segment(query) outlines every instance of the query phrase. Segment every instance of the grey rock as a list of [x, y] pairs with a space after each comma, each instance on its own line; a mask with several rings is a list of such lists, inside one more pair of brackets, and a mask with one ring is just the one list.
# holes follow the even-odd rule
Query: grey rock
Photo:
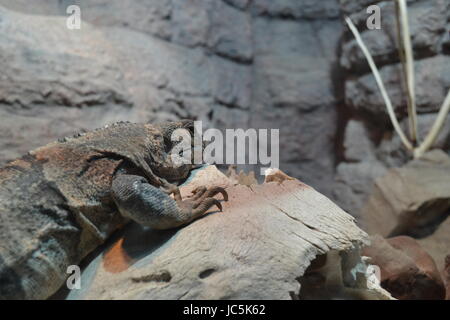
[[245, 129], [249, 128], [249, 115], [246, 111], [239, 109], [235, 108], [231, 108], [218, 104], [214, 104], [212, 110], [213, 114], [213, 118], [212, 123], [214, 128], [221, 129], [229, 129], [240, 128]]
[[354, 120], [350, 120], [346, 127], [343, 144], [344, 150], [344, 161], [338, 164], [336, 170], [333, 198], [342, 208], [357, 218], [357, 220], [361, 218], [361, 210], [368, 198], [372, 190], [375, 179], [383, 175], [387, 170], [385, 165], [377, 159], [376, 150], [374, 145], [369, 136], [369, 132], [362, 121]]
[[342, 12], [346, 14], [349, 14], [361, 11], [366, 9], [369, 5], [376, 4], [377, 4], [383, 0], [361, 0], [357, 1], [351, 0], [339, 0], [340, 7]]
[[226, 4], [221, 1], [214, 1], [215, 5], [210, 13], [211, 17], [211, 27], [209, 34], [208, 44], [217, 54], [242, 62], [247, 62], [251, 61], [253, 54], [251, 31], [251, 18], [249, 14]]
[[440, 55], [435, 57], [419, 61], [416, 65], [416, 97], [418, 112], [423, 112], [425, 113], [439, 110], [450, 88], [450, 57], [448, 56]]
[[261, 15], [267, 15], [273, 17], [309, 18], [317, 19], [336, 18], [339, 16], [339, 6], [337, 0], [325, 0], [321, 1], [311, 0], [299, 0], [295, 1], [289, 0], [280, 0], [276, 1], [266, 0], [258, 0], [252, 2], [251, 9], [254, 14]]
[[[423, 114], [418, 116], [418, 133], [419, 139], [423, 141], [429, 132], [432, 126], [435, 122], [437, 114]], [[450, 146], [450, 117], [447, 116], [441, 131], [438, 135], [436, 140], [432, 146], [432, 148], [444, 149], [448, 149]], [[405, 119], [402, 124], [406, 131], [407, 122]]]
[[251, 104], [252, 80], [252, 69], [248, 66], [234, 63], [226, 59], [216, 57], [212, 59], [214, 71], [213, 70], [214, 88], [214, 97], [219, 103], [244, 109], [249, 109]]
[[411, 155], [408, 150], [407, 151], [397, 134], [392, 132], [390, 132], [384, 136], [379, 145], [376, 152], [379, 159], [383, 163], [388, 167], [400, 167], [409, 161], [411, 157]]
[[[385, 136], [381, 141], [376, 151], [377, 156], [387, 167], [400, 167], [409, 161], [412, 155], [406, 150], [399, 137], [395, 132], [393, 134]], [[418, 130], [419, 141], [423, 141], [429, 132], [436, 119], [437, 114], [422, 114], [417, 116]], [[447, 117], [443, 127], [436, 140], [430, 149], [440, 149], [447, 150], [450, 146], [450, 117]], [[404, 132], [408, 132], [408, 119], [404, 119], [400, 124]]]
[[[408, 14], [412, 44], [416, 59], [438, 54], [442, 51], [441, 41], [444, 36], [447, 22], [447, 13], [450, 8], [450, 2], [443, 0], [433, 1], [433, 5], [426, 1], [420, 1], [408, 2]], [[367, 5], [360, 8], [360, 2], [351, 1], [351, 15], [352, 20], [358, 27], [364, 42], [367, 46], [376, 63], [379, 67], [390, 63], [399, 62], [398, 49], [397, 28], [395, 4], [391, 1], [383, 1], [377, 3], [381, 11], [381, 30], [368, 30], [366, 26], [366, 21], [369, 16], [366, 12]], [[344, 68], [359, 72], [364, 71], [368, 72], [368, 66], [365, 57], [351, 34], [346, 28], [349, 40], [344, 44], [341, 59], [341, 64]], [[344, 11], [348, 10], [349, 6], [343, 6]]]
[[372, 191], [375, 179], [384, 175], [387, 169], [383, 164], [378, 161], [374, 160], [372, 161], [368, 161], [353, 163], [347, 163], [343, 162], [338, 165], [336, 170], [335, 183], [333, 193], [333, 199], [347, 212], [356, 218], [359, 224], [361, 217], [361, 211], [370, 195]]
[[[438, 111], [450, 87], [450, 57], [441, 55], [416, 61], [415, 66], [416, 88], [416, 100], [418, 113], [434, 112]], [[374, 78], [372, 74], [368, 74], [353, 80], [346, 81], [346, 101], [348, 105], [358, 110], [365, 111], [376, 117], [381, 121], [389, 122], [386, 107]], [[386, 66], [381, 68], [380, 73], [394, 108], [401, 118], [405, 116], [406, 108], [406, 93], [402, 84], [402, 70], [400, 64]]]
[[297, 119], [293, 120], [295, 115], [299, 113], [296, 108], [289, 107], [272, 110], [268, 109], [264, 109], [257, 113], [250, 115], [250, 125], [252, 128], [275, 129], [279, 129], [280, 142], [279, 140], [280, 159], [281, 167], [288, 175], [298, 177], [302, 182], [314, 184], [314, 187], [326, 194], [331, 194], [333, 188], [334, 164], [334, 160], [332, 155], [334, 155], [334, 146], [332, 142], [332, 138], [335, 133], [336, 127], [336, 114], [331, 106], [322, 106], [314, 112], [306, 113]]
[[375, 160], [375, 148], [373, 144], [368, 135], [367, 130], [362, 122], [354, 120], [350, 120], [347, 125], [345, 130], [344, 141], [344, 156], [346, 161], [350, 162], [370, 160]]
[[65, 8], [70, 4], [76, 4], [80, 6], [83, 20], [90, 23], [98, 26], [111, 27], [122, 27], [156, 36], [163, 39], [170, 39], [171, 35], [171, 26], [172, 4], [171, 0], [148, 1], [142, 0], [105, 0], [83, 1], [79, 0], [75, 1], [69, 0], [61, 3], [61, 15], [65, 15]]
[[142, 34], [134, 33], [131, 37], [129, 31], [122, 29], [117, 29], [108, 34], [108, 39], [115, 44], [122, 43], [126, 45], [118, 48], [121, 54], [121, 63], [135, 71], [128, 74], [130, 82], [137, 85], [148, 84], [156, 85], [161, 89], [173, 92], [180, 95], [199, 96], [206, 96], [210, 94], [212, 90], [211, 79], [214, 76], [210, 59], [204, 54], [202, 50], [193, 50], [164, 41], [153, 38], [148, 38]]
[[251, 39], [251, 18], [249, 14], [223, 2], [218, 0], [191, 0], [187, 1], [177, 0], [173, 2], [172, 29], [172, 40], [176, 43], [191, 47], [202, 46], [206, 46], [219, 55], [241, 62], [247, 62], [251, 61], [253, 53]]
[[171, 35], [170, 23], [172, 6], [170, 0], [149, 1], [143, 0], [92, 0], [88, 1], [76, 0], [45, 0], [35, 1], [19, 0], [15, 1], [7, 0], [0, 0], [0, 6], [25, 13], [35, 15], [46, 15], [69, 16], [66, 12], [68, 6], [73, 5], [77, 5], [81, 8], [82, 27], [84, 21], [98, 26], [115, 27], [122, 27], [127, 28], [159, 37], [165, 39], [169, 39]]
[[[54, 20], [52, 24], [45, 24], [46, 19], [37, 16], [31, 19], [0, 7], [0, 27], [4, 35], [2, 39], [2, 53], [0, 64], [2, 71], [0, 78], [2, 88], [0, 102], [15, 108], [28, 108], [44, 104], [48, 106], [85, 107], [95, 105], [117, 104], [130, 105], [126, 91], [120, 80], [125, 76], [116, 65], [117, 63], [113, 56], [102, 57], [109, 44], [105, 41], [102, 32], [87, 27], [87, 33], [71, 33], [65, 26], [65, 19]], [[43, 35], [48, 34], [53, 36], [38, 38], [30, 35], [37, 30]], [[91, 46], [87, 43], [96, 41], [97, 46]], [[63, 42], [57, 41], [64, 37], [68, 39]]]
[[335, 157], [334, 140], [337, 124], [337, 116], [335, 106], [336, 100], [333, 83], [330, 77], [336, 57], [329, 55], [337, 49], [341, 27], [338, 20], [308, 22], [304, 21], [288, 21], [258, 17], [253, 20], [255, 54], [252, 103], [250, 125], [254, 128], [272, 128], [280, 130], [280, 157], [281, 167], [286, 173], [312, 185], [325, 194], [331, 195], [333, 187], [334, 165]]
[[0, 0], [0, 6], [13, 10], [18, 11], [32, 15], [60, 15], [63, 9], [61, 5], [62, 1], [54, 0], [42, 0], [38, 2], [34, 1], [31, 2], [27, 0], [17, 0], [13, 1], [9, 0]]
[[235, 6], [237, 8], [241, 9], [245, 9], [247, 8], [249, 4], [252, 0], [223, 0], [224, 2], [229, 4], [230, 5]]
[[294, 106], [300, 108], [306, 112], [321, 105], [333, 103], [335, 100], [332, 81], [330, 77], [333, 61], [327, 58], [326, 53], [318, 54], [318, 52], [329, 52], [323, 48], [322, 44], [327, 43], [331, 47], [337, 48], [338, 38], [327, 38], [333, 35], [326, 32], [322, 33], [318, 30], [334, 27], [334, 36], [338, 34], [340, 27], [338, 23], [331, 22], [323, 25], [304, 22], [281, 21], [258, 18], [254, 22], [255, 36], [254, 36], [256, 59], [256, 72], [261, 75], [256, 79], [262, 81], [264, 93], [270, 101], [276, 107]]
[[50, 24], [48, 18], [18, 14], [0, 7], [0, 29], [3, 36], [0, 42], [0, 68], [3, 72], [0, 76], [0, 120], [1, 126], [0, 151], [0, 163], [20, 156], [30, 150], [55, 139], [74, 134], [78, 131], [93, 129], [113, 121], [132, 119], [131, 109], [133, 101], [122, 81], [125, 75], [118, 66], [118, 62], [113, 55], [103, 56], [110, 47], [102, 32], [85, 25], [85, 33], [71, 33], [65, 26], [65, 19], [51, 17]]
[[213, 1], [197, 0], [191, 0], [187, 1], [179, 0], [173, 0], [172, 22], [171, 26], [172, 30], [172, 41], [186, 46], [193, 47], [207, 44], [209, 31], [211, 26], [210, 15], [213, 5]]

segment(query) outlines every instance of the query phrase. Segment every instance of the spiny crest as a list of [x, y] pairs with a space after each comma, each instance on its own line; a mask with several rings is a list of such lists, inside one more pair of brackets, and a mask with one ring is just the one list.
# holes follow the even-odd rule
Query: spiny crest
[[129, 121], [118, 121], [111, 124], [107, 124], [104, 126], [100, 128], [95, 129], [94, 131], [96, 131], [109, 128], [117, 127], [119, 126], [133, 124]]
[[86, 133], [86, 131], [82, 131], [77, 133], [72, 136], [62, 138], [58, 139], [58, 142], [62, 143], [67, 142], [74, 139], [84, 136]]
[[[94, 129], [93, 131], [97, 131], [120, 126], [125, 125], [132, 124], [131, 122], [127, 121], [119, 121], [111, 124], [107, 124], [102, 127]], [[62, 143], [67, 142], [71, 140], [76, 139], [85, 135], [88, 131], [84, 129], [81, 129], [83, 130], [77, 133], [72, 136], [62, 138], [58, 139], [58, 142]]]

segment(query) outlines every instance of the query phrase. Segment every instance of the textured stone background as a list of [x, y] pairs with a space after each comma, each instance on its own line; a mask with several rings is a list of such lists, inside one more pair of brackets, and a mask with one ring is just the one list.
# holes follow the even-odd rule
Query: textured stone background
[[[384, 174], [387, 168], [404, 165], [409, 159], [408, 155], [402, 145], [398, 136], [392, 132], [386, 109], [374, 79], [363, 55], [349, 31], [345, 29], [342, 38], [340, 61], [341, 71], [344, 76], [343, 93], [345, 101], [345, 108], [349, 115], [343, 138], [343, 153], [336, 169], [336, 184], [333, 192], [336, 200], [344, 209], [357, 216], [361, 208], [372, 188], [373, 181]], [[418, 115], [419, 138], [424, 140], [450, 87], [450, 22], [450, 2], [446, 0], [408, 0], [408, 10], [410, 29], [415, 62], [416, 96]], [[402, 80], [402, 72], [397, 49], [397, 31], [394, 1], [362, 1], [340, 0], [342, 14], [349, 14], [354, 22], [362, 32], [362, 37], [369, 49], [379, 69], [391, 100], [405, 132], [409, 132], [407, 127], [405, 86]], [[376, 3], [381, 7], [382, 30], [368, 30], [364, 27], [366, 22], [366, 5]], [[448, 151], [450, 146], [450, 116], [446, 123], [434, 146]]]
[[[392, 133], [381, 98], [363, 57], [341, 19], [343, 13], [350, 14], [362, 31], [365, 24], [365, 6], [378, 1], [322, 0], [96, 0], [85, 1], [43, 0], [0, 0], [0, 164], [59, 137], [98, 127], [115, 120], [154, 121], [186, 117], [203, 120], [206, 127], [231, 128], [280, 128], [281, 169], [318, 189], [356, 216], [375, 178], [379, 176], [389, 167], [404, 163], [406, 157], [397, 137]], [[421, 132], [426, 132], [450, 84], [449, 2], [445, 0], [409, 1], [411, 28], [416, 59], [416, 73]], [[363, 35], [379, 66], [398, 114], [405, 118], [405, 95], [401, 83], [395, 41], [395, 26], [391, 1], [382, 1], [382, 31], [364, 31]], [[65, 28], [65, 8], [72, 3], [82, 8], [83, 30], [71, 31]], [[441, 146], [449, 148], [450, 124], [437, 142]]]

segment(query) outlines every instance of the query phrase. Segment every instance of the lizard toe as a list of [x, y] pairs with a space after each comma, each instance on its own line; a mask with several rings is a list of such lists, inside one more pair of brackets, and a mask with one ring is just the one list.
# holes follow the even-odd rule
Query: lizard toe
[[203, 214], [207, 211], [213, 206], [215, 205], [220, 211], [223, 211], [222, 205], [221, 205], [220, 201], [214, 198], [206, 198], [196, 206], [193, 210], [193, 214], [196, 216], [202, 215]]

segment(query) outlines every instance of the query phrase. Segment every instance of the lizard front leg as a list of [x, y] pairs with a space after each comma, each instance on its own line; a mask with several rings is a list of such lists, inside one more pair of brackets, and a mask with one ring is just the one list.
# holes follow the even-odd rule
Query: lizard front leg
[[[173, 185], [167, 185], [165, 190], [153, 186], [144, 178], [140, 176], [124, 174], [120, 174], [113, 179], [111, 190], [113, 198], [121, 214], [143, 225], [156, 229], [170, 229], [185, 225], [204, 214], [210, 208], [215, 205], [222, 211], [221, 203], [216, 199], [212, 197], [220, 192], [226, 201], [228, 198], [226, 191], [222, 188], [218, 187], [207, 189], [197, 190], [193, 197], [183, 200], [177, 187]], [[174, 200], [167, 194], [174, 193]]]

